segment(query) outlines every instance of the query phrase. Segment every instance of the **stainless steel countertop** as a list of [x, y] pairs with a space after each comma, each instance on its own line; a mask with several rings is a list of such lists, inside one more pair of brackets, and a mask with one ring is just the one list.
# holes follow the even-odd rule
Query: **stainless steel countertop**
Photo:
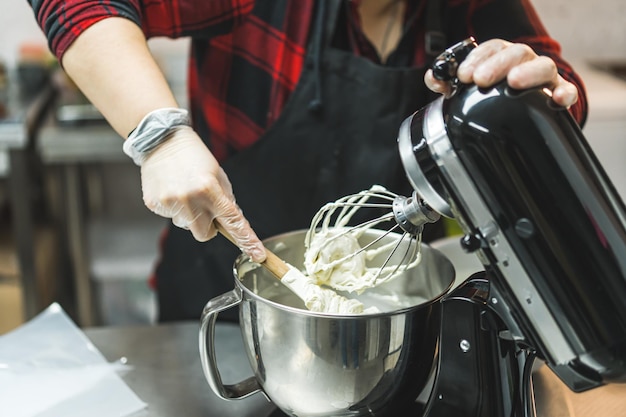
[[[260, 393], [244, 399], [235, 401], [226, 401], [218, 397], [210, 390], [202, 371], [198, 349], [198, 339], [199, 323], [191, 322], [151, 326], [105, 327], [85, 329], [85, 333], [108, 360], [113, 361], [125, 357], [132, 368], [120, 376], [148, 407], [132, 417], [173, 417], [177, 416], [194, 417], [218, 416], [223, 417], [268, 417], [276, 408]], [[252, 372], [243, 349], [239, 327], [233, 324], [218, 323], [215, 336], [216, 352], [222, 376], [225, 383], [234, 383], [251, 376]]]
[[[283, 415], [260, 393], [242, 400], [226, 401], [219, 398], [210, 390], [202, 372], [198, 350], [198, 337], [199, 323], [186, 322], [169, 324], [88, 328], [85, 333], [110, 362], [125, 357], [132, 368], [121, 377], [138, 396], [148, 404], [148, 408], [132, 417], [172, 417], [176, 416], [195, 417], [219, 416], [224, 417], [263, 417]], [[219, 368], [225, 383], [234, 383], [253, 375], [243, 348], [240, 330], [237, 325], [228, 323], [217, 323], [215, 341]], [[574, 417], [565, 396], [566, 388], [546, 366], [542, 366], [533, 375], [538, 417]]]

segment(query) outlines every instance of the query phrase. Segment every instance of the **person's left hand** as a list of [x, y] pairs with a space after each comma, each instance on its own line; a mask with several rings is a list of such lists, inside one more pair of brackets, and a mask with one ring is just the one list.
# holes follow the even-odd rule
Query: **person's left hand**
[[[554, 102], [564, 107], [568, 107], [574, 104], [578, 98], [578, 91], [575, 85], [567, 81], [559, 75], [555, 62], [547, 56], [539, 56], [527, 45], [519, 43], [513, 43], [499, 39], [492, 39], [478, 45], [459, 66], [457, 76], [462, 83], [473, 83], [480, 87], [488, 87], [506, 79], [510, 87], [517, 89], [524, 89], [543, 86], [549, 88], [552, 92]], [[432, 90], [444, 94], [448, 93], [449, 85], [434, 78], [432, 74], [432, 70], [428, 70], [425, 76], [426, 85]]]

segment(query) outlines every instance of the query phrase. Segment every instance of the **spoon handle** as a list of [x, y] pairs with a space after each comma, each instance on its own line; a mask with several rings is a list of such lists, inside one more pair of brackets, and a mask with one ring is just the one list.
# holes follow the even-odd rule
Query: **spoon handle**
[[[288, 265], [279, 257], [270, 250], [266, 248], [266, 260], [260, 264], [280, 280], [290, 269]], [[219, 222], [215, 221], [214, 223], [218, 231], [227, 239], [232, 243], [237, 246], [237, 245], [233, 237], [222, 226]]]

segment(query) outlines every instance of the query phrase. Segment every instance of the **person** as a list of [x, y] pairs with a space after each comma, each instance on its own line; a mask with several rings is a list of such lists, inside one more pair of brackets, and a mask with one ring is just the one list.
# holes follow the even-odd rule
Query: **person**
[[[240, 249], [256, 261], [264, 260], [263, 238], [308, 227], [314, 213], [325, 203], [377, 184], [407, 196], [411, 191], [399, 159], [395, 137], [403, 119], [447, 90], [444, 84], [434, 79], [428, 65], [444, 48], [472, 35], [479, 43], [459, 68], [459, 81], [487, 87], [505, 79], [513, 88], [550, 87], [555, 103], [567, 107], [581, 126], [588, 112], [583, 82], [561, 55], [559, 44], [549, 36], [529, 0], [254, 0], [241, 1], [181, 0], [174, 2], [162, 0], [28, 0], [62, 67], [123, 138], [125, 151], [140, 165], [143, 199], [149, 210], [172, 220], [161, 242], [162, 253], [155, 272], [160, 321], [197, 319], [206, 301], [233, 288], [232, 264]], [[188, 79], [190, 116], [180, 108], [146, 43], [146, 37], [191, 37]], [[217, 235], [216, 223], [234, 237], [239, 249]], [[427, 240], [441, 235], [435, 224], [426, 228]], [[237, 312], [232, 309], [220, 314], [220, 318], [237, 320]]]

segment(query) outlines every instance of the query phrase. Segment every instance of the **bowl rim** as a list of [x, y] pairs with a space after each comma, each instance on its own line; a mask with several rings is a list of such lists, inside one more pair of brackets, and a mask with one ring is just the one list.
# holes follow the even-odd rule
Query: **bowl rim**
[[[264, 266], [252, 262], [249, 256], [243, 253], [238, 256], [233, 264], [232, 271], [236, 286], [241, 292], [246, 294], [246, 296], [264, 304], [267, 304], [275, 308], [300, 315], [336, 319], [336, 318], [356, 320], [365, 318], [386, 317], [405, 314], [408, 312], [428, 307], [438, 303], [449, 294], [455, 284], [456, 270], [451, 260], [442, 252], [426, 243], [421, 242], [422, 249], [432, 253], [436, 256], [446, 260], [449, 264], [452, 273], [448, 282], [437, 295], [426, 301], [410, 306], [399, 308], [395, 310], [366, 313], [350, 314], [346, 313], [342, 314], [322, 312], [316, 312], [282, 304], [263, 297], [254, 292], [243, 284], [242, 279], [239, 275], [239, 267], [245, 263], [251, 264], [246, 273], [253, 269], [260, 268]], [[274, 235], [263, 240], [264, 245], [294, 235], [306, 233], [307, 229], [301, 229]], [[369, 229], [376, 232], [387, 233], [385, 230]], [[400, 235], [391, 231], [391, 234]]]

